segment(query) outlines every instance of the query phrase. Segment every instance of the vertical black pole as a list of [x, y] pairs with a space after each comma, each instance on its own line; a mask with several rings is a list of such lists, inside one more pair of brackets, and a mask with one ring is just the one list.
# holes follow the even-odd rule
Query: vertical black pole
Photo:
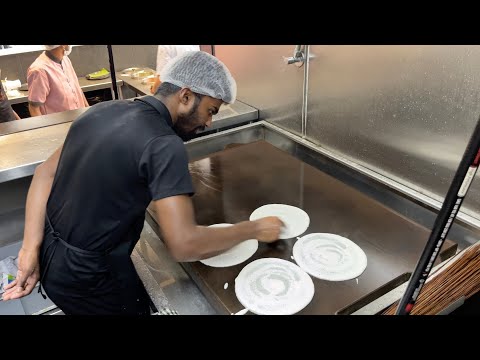
[[118, 92], [116, 77], [115, 68], [114, 64], [112, 47], [111, 45], [107, 45], [108, 53], [109, 57], [110, 71], [112, 84], [114, 95], [114, 100], [119, 99]]
[[436, 219], [431, 233], [425, 248], [410, 279], [406, 290], [400, 301], [395, 315], [407, 315], [411, 312], [414, 305], [437, 257], [445, 239], [456, 216], [472, 181], [474, 178], [480, 162], [480, 119], [479, 119], [448, 191], [440, 211]]

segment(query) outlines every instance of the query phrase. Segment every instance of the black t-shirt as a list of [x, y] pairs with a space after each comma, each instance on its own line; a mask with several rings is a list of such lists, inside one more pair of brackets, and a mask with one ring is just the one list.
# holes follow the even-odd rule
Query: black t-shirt
[[0, 82], [0, 123], [5, 122], [16, 120], [13, 110], [11, 106], [8, 101], [8, 99], [5, 92], [2, 84]]
[[99, 103], [93, 106], [84, 113], [72, 124], [65, 141], [47, 206], [48, 214], [55, 229], [65, 241], [82, 249], [94, 251], [103, 251], [115, 246], [120, 242], [131, 241], [132, 249], [139, 237], [144, 224], [145, 210], [151, 201], [182, 194], [192, 195], [194, 191], [188, 168], [188, 157], [183, 141], [173, 132], [170, 114], [162, 102], [150, 95], [136, 100], [118, 100]]

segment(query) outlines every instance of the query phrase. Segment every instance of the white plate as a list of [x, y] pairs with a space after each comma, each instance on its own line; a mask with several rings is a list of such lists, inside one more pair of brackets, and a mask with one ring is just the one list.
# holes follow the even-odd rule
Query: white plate
[[[213, 267], [227, 267], [236, 265], [241, 263], [245, 261], [253, 255], [257, 251], [258, 247], [258, 241], [255, 239], [249, 239], [251, 240], [246, 240], [227, 250], [223, 253], [207, 259], [199, 260], [204, 264]], [[219, 224], [210, 225], [209, 227], [221, 227], [232, 226], [232, 224], [223, 223]]]
[[288, 239], [296, 237], [304, 233], [308, 228], [310, 221], [308, 214], [303, 210], [297, 207], [283, 204], [269, 204], [257, 208], [250, 216], [251, 221], [264, 217], [272, 216], [276, 216], [282, 220], [285, 226], [280, 233], [279, 239]]
[[362, 274], [367, 266], [367, 257], [363, 250], [356, 244], [348, 239], [338, 235], [326, 233], [313, 233], [302, 237], [293, 245], [293, 256], [298, 265], [309, 274], [320, 279], [332, 281], [342, 281], [356, 278]]
[[235, 280], [235, 292], [238, 299], [243, 306], [253, 313], [260, 315], [291, 315], [300, 311], [310, 303], [314, 294], [314, 285], [312, 280], [309, 275], [294, 263], [282, 259], [274, 258], [263, 258], [252, 262], [245, 266]]

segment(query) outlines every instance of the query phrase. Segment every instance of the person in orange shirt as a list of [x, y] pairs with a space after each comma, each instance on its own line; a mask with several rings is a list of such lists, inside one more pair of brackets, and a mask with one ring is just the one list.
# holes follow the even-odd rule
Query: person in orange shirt
[[71, 45], [45, 45], [46, 51], [39, 55], [36, 60], [32, 63], [28, 69], [27, 74], [29, 109], [31, 116], [36, 116], [76, 109], [89, 106], [86, 98], [80, 87], [79, 81], [72, 64], [68, 56], [71, 52]]

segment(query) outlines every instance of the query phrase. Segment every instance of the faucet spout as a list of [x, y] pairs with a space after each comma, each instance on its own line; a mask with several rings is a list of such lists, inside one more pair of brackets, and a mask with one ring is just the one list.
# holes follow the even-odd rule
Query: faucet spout
[[298, 67], [299, 66], [302, 66], [305, 60], [304, 55], [304, 45], [296, 45], [295, 50], [294, 48], [293, 56], [291, 57], [284, 58], [286, 64], [288, 65], [296, 63]]

